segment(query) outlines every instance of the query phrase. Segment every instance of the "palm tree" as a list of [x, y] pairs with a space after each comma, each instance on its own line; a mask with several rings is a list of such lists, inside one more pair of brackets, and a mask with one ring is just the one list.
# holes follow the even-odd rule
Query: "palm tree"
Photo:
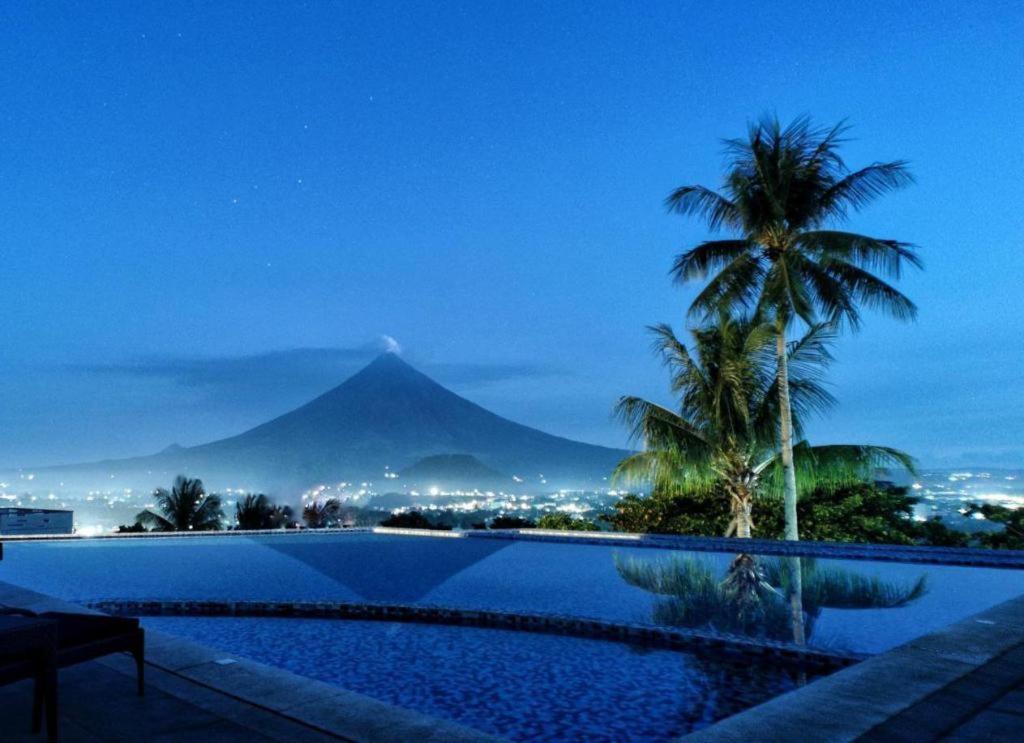
[[158, 531], [208, 531], [221, 529], [224, 516], [222, 509], [220, 496], [216, 494], [206, 494], [201, 480], [177, 476], [170, 492], [160, 487], [154, 491], [154, 497], [161, 514], [146, 509], [136, 516], [136, 522], [148, 529]]
[[325, 528], [338, 526], [341, 518], [341, 502], [335, 498], [318, 498], [305, 504], [303, 508], [302, 516], [307, 528]]
[[[615, 564], [620, 576], [628, 583], [661, 597], [654, 607], [653, 618], [657, 624], [695, 628], [711, 628], [719, 632], [734, 633], [802, 643], [813, 631], [815, 623], [824, 608], [851, 609], [899, 608], [916, 600], [928, 592], [925, 575], [908, 584], [894, 583], [839, 568], [826, 567], [812, 558], [784, 558], [755, 561], [748, 555], [737, 555], [721, 579], [714, 575], [715, 568], [709, 561], [686, 557], [649, 561], [615, 555]], [[798, 560], [800, 617], [793, 617], [790, 596], [794, 574], [787, 561]]]
[[[776, 429], [781, 402], [782, 381], [774, 373], [774, 329], [771, 324], [721, 314], [714, 325], [692, 331], [693, 352], [681, 343], [667, 324], [653, 327], [656, 348], [669, 370], [671, 391], [680, 397], [678, 412], [639, 397], [621, 397], [615, 412], [630, 428], [633, 440], [643, 442], [645, 450], [622, 460], [613, 474], [617, 481], [652, 483], [654, 490], [686, 496], [720, 493], [728, 498], [732, 517], [725, 536], [750, 537], [754, 528], [752, 512], [755, 499], [776, 497], [781, 489], [781, 456]], [[877, 466], [893, 466], [913, 470], [913, 460], [906, 454], [893, 448], [863, 444], [812, 446], [803, 440], [794, 449], [802, 493], [815, 488], [835, 489], [869, 478]], [[821, 374], [831, 359], [828, 347], [835, 335], [832, 325], [816, 323], [801, 338], [787, 346], [785, 357], [791, 372], [788, 381], [795, 433], [802, 440], [802, 421], [808, 414], [826, 409], [835, 401], [821, 383]]]
[[791, 393], [786, 345], [787, 330], [797, 318], [812, 327], [821, 319], [858, 328], [860, 306], [883, 310], [902, 320], [912, 319], [917, 311], [913, 303], [875, 272], [897, 279], [905, 265], [922, 266], [911, 245], [894, 240], [876, 238], [828, 228], [882, 195], [913, 182], [905, 161], [876, 163], [851, 172], [838, 154], [846, 127], [842, 123], [828, 130], [813, 128], [808, 117], [799, 118], [785, 128], [772, 116], [750, 127], [747, 139], [727, 140], [728, 169], [721, 192], [699, 185], [682, 186], [671, 193], [665, 203], [676, 213], [702, 216], [711, 230], [728, 229], [735, 237], [704, 242], [678, 256], [671, 271], [678, 282], [687, 282], [713, 276], [689, 309], [695, 316], [712, 316], [725, 308], [752, 308], [758, 317], [774, 326], [779, 387], [779, 427], [787, 539], [799, 539], [796, 509], [797, 490]]
[[244, 499], [236, 503], [236, 521], [239, 529], [272, 529], [285, 528], [293, 519], [291, 508], [287, 506], [280, 506], [273, 504], [265, 494], [247, 494]]

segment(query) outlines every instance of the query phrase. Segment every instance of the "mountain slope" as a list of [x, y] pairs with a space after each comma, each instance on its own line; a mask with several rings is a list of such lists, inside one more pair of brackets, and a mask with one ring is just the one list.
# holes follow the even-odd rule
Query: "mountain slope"
[[94, 464], [107, 470], [144, 470], [151, 473], [179, 470], [203, 477], [212, 485], [246, 484], [251, 487], [303, 487], [322, 482], [380, 479], [386, 467], [398, 472], [429, 456], [460, 454], [476, 457], [485, 467], [522, 478], [528, 483], [539, 484], [542, 476], [552, 486], [599, 485], [626, 452], [565, 439], [507, 420], [448, 390], [391, 353], [380, 356], [342, 384], [301, 407], [233, 437], [194, 447], [178, 447], [147, 457]]

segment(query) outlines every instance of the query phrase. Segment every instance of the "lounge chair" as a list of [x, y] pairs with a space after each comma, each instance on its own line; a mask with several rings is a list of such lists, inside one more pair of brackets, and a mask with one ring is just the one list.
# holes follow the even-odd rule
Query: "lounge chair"
[[[119, 617], [106, 615], [63, 612], [35, 612], [21, 608], [0, 605], [0, 620], [29, 620], [48, 626], [52, 644], [53, 683], [51, 688], [37, 680], [33, 717], [34, 729], [37, 733], [40, 727], [42, 708], [46, 706], [48, 730], [51, 740], [56, 740], [56, 669], [99, 658], [117, 652], [129, 652], [136, 662], [137, 691], [140, 696], [144, 694], [145, 636], [137, 618]], [[2, 543], [0, 543], [0, 559], [2, 559]], [[4, 643], [0, 638], [0, 652]], [[51, 698], [52, 703], [42, 704]]]
[[0, 686], [28, 679], [34, 680], [32, 723], [33, 732], [40, 732], [44, 709], [46, 714], [47, 738], [52, 743], [58, 741], [57, 712], [57, 625], [54, 620], [10, 615], [0, 616]]

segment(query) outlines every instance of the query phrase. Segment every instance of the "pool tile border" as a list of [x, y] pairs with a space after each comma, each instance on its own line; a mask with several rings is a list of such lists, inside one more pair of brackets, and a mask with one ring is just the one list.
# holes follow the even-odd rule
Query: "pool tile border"
[[195, 601], [143, 600], [102, 600], [87, 603], [90, 608], [112, 614], [138, 616], [245, 617], [381, 621], [443, 624], [556, 634], [629, 643], [702, 654], [725, 655], [749, 660], [782, 662], [810, 670], [832, 671], [847, 667], [864, 659], [867, 655], [840, 653], [766, 640], [758, 640], [736, 635], [675, 629], [639, 623], [621, 623], [565, 615], [495, 611], [424, 605], [334, 602]]

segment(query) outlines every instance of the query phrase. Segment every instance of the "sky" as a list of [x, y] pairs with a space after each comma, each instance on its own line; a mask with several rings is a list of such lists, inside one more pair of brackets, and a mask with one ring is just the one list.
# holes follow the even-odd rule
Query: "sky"
[[843, 153], [851, 166], [908, 159], [918, 183], [851, 217], [849, 229], [917, 244], [927, 268], [899, 282], [921, 311], [912, 325], [869, 314], [859, 334], [841, 338], [829, 379], [840, 405], [807, 428], [814, 443], [867, 442], [903, 447], [929, 466], [1024, 466], [1024, 33], [1024, 7], [1015, 2], [892, 2], [448, 3], [261, 3], [4, 3], [0, 9], [0, 466], [26, 466], [140, 454], [212, 440], [265, 421], [332, 387], [389, 346], [445, 385], [504, 416], [560, 435], [613, 446], [627, 443], [609, 411], [622, 393], [671, 402], [645, 326], [664, 321], [684, 329], [686, 308], [699, 286], [674, 286], [667, 275], [674, 255], [711, 235], [698, 221], [665, 213], [663, 197], [682, 183], [720, 184], [723, 169], [722, 138], [740, 136], [763, 113], [853, 125]]

